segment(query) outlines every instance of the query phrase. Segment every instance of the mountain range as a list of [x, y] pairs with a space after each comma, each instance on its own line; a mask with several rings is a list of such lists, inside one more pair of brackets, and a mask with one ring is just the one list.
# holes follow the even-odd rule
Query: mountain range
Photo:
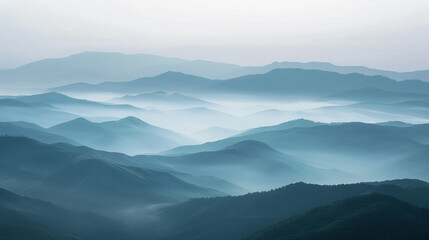
[[49, 132], [64, 136], [82, 144], [96, 149], [120, 152], [131, 154], [154, 153], [162, 151], [188, 143], [196, 142], [191, 139], [181, 134], [151, 125], [135, 117], [127, 117], [116, 121], [109, 121], [98, 123], [92, 122], [83, 118], [79, 118], [48, 128]]
[[390, 178], [408, 177], [417, 176], [426, 179], [424, 172], [428, 167], [426, 158], [428, 139], [428, 125], [424, 124], [405, 127], [384, 126], [375, 124], [355, 123], [320, 124], [315, 123], [306, 125], [304, 120], [300, 120], [302, 127], [288, 128], [295, 124], [300, 125], [295, 122], [285, 123], [275, 126], [249, 130], [250, 134], [243, 134], [217, 141], [192, 146], [183, 146], [164, 153], [176, 155], [196, 153], [204, 151], [217, 151], [233, 144], [248, 140], [256, 140], [267, 144], [277, 150], [297, 157], [307, 164], [324, 168], [333, 168], [344, 171], [357, 176], [371, 178], [384, 176]]
[[195, 240], [284, 239], [288, 240], [361, 239], [428, 239], [429, 230], [429, 70], [410, 72], [394, 72], [354, 66], [340, 66], [319, 62], [276, 62], [262, 66], [244, 66], [200, 60], [187, 60], [143, 54], [86, 52], [62, 58], [40, 60], [14, 69], [0, 71], [0, 240], [95, 240], [102, 239]]
[[0, 83], [7, 85], [11, 88], [22, 88], [22, 86], [30, 87], [43, 88], [60, 86], [79, 82], [98, 83], [105, 81], [123, 81], [146, 77], [154, 76], [169, 71], [177, 71], [189, 74], [215, 79], [225, 79], [239, 77], [244, 75], [265, 73], [278, 68], [295, 68], [320, 70], [337, 72], [345, 74], [352, 73], [359, 73], [372, 76], [377, 75], [382, 75], [397, 80], [404, 80], [417, 79], [425, 81], [429, 81], [429, 74], [427, 70], [408, 72], [402, 72], [386, 71], [362, 67], [348, 66], [337, 66], [329, 63], [317, 62], [302, 63], [292, 62], [276, 62], [264, 66], [250, 67], [199, 60], [190, 61], [174, 58], [170, 58], [144, 54], [136, 54], [128, 55], [119, 53], [97, 52], [85, 52], [61, 58], [46, 59], [24, 65], [14, 69], [0, 70]]
[[344, 177], [339, 171], [318, 168], [309, 166], [305, 164], [299, 159], [293, 156], [287, 155], [277, 151], [264, 143], [251, 140], [236, 143], [216, 151], [203, 151], [193, 154], [178, 156], [136, 156], [137, 160], [153, 168], [158, 168], [162, 170], [175, 170], [189, 173], [194, 175], [199, 174], [217, 177], [236, 184], [246, 189], [253, 191], [278, 187], [290, 183], [298, 181], [313, 181], [326, 182], [326, 179]]
[[374, 193], [369, 195], [355, 197], [339, 201], [329, 205], [318, 208], [276, 224], [246, 239], [261, 240], [285, 240], [292, 239], [296, 240], [349, 239], [371, 239], [375, 240], [386, 239], [426, 239], [429, 234], [429, 210], [416, 207], [391, 197], [382, 194]]
[[95, 239], [100, 238], [107, 239], [130, 238], [125, 232], [125, 228], [115, 220], [93, 213], [75, 211], [58, 206], [48, 202], [21, 196], [4, 189], [0, 189], [0, 237], [3, 239], [9, 239], [66, 240], [89, 239]]
[[159, 75], [134, 79], [128, 81], [116, 82], [103, 82], [98, 84], [78, 83], [57, 87], [52, 89], [53, 91], [68, 92], [108, 92], [115, 93], [138, 94], [144, 92], [150, 92], [163, 91], [184, 93], [197, 91], [217, 82], [216, 80], [212, 80], [205, 78], [178, 72], [169, 71]]
[[[365, 183], [333, 185], [319, 185], [300, 183], [291, 184], [281, 188], [265, 192], [253, 193], [235, 197], [222, 197], [206, 199], [194, 199], [172, 206], [160, 209], [160, 219], [149, 226], [151, 233], [163, 236], [159, 239], [204, 239], [208, 240], [213, 239], [242, 239], [253, 234], [258, 231], [262, 231], [258, 237], [266, 232], [270, 233], [271, 229], [265, 229], [281, 221], [293, 221], [297, 218], [301, 218], [302, 215], [294, 216], [301, 213], [307, 216], [306, 221], [296, 227], [300, 229], [305, 229], [311, 233], [312, 228], [308, 229], [304, 228], [312, 223], [317, 223], [318, 214], [305, 214], [314, 208], [329, 204], [337, 205], [333, 202], [356, 196], [366, 199], [366, 194], [379, 193], [390, 196], [387, 201], [400, 202], [389, 209], [391, 214], [400, 218], [402, 213], [395, 211], [394, 207], [405, 204], [397, 200], [389, 200], [393, 197], [419, 207], [428, 208], [429, 189], [410, 185], [406, 187], [396, 186], [397, 180], [389, 183], [383, 183], [377, 186]], [[366, 204], [361, 204], [348, 207], [343, 209], [343, 213], [353, 215], [355, 207], [365, 209]], [[342, 212], [336, 212], [329, 220], [336, 219], [343, 219]], [[419, 212], [428, 211], [415, 209], [407, 213], [419, 216]], [[359, 230], [353, 230], [351, 234], [359, 235]], [[405, 203], [406, 209], [414, 209]], [[399, 183], [403, 184], [408, 180], [400, 180]], [[330, 206], [320, 208], [329, 210]], [[160, 226], [159, 222], [167, 223]], [[377, 213], [377, 207], [373, 210]], [[366, 225], [358, 225], [363, 227]]]
[[218, 107], [218, 105], [204, 100], [189, 96], [178, 93], [169, 93], [162, 91], [156, 92], [142, 93], [135, 95], [128, 95], [118, 98], [111, 100], [117, 102], [126, 102], [126, 103], [130, 102], [136, 105], [151, 106], [159, 108], [160, 107], [166, 107], [168, 108], [177, 106], [178, 107], [186, 108], [187, 107]]
[[122, 165], [109, 160], [94, 158], [92, 154], [83, 153], [80, 148], [55, 144], [51, 145], [20, 137], [0, 137], [0, 144], [0, 167], [1, 187], [26, 196], [52, 202], [71, 209], [102, 212], [109, 215], [131, 208], [144, 212], [147, 207], [154, 204], [169, 204], [195, 197], [200, 197], [222, 195], [222, 193], [187, 183], [168, 173], [142, 168]]
[[137, 54], [129, 55], [118, 53], [94, 52], [83, 52], [83, 53], [72, 55], [64, 58], [46, 59], [24, 65], [15, 69], [3, 70], [0, 73], [0, 83], [8, 86], [11, 88], [22, 88], [22, 86], [40, 88], [55, 87], [63, 85], [81, 82], [94, 83], [99, 83], [105, 81], [123, 81], [146, 77], [154, 76], [169, 71], [178, 71], [212, 78], [216, 78], [223, 72], [230, 72], [240, 66], [204, 61], [188, 61], [180, 59], [163, 57], [145, 54]]

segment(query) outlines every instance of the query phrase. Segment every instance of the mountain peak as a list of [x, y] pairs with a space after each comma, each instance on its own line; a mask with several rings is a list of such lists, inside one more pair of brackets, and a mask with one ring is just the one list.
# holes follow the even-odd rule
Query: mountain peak
[[63, 102], [72, 100], [76, 100], [75, 99], [63, 94], [56, 92], [46, 92], [48, 93], [34, 94], [36, 95], [21, 96], [16, 99], [19, 100], [24, 101], [29, 103], [40, 102]]
[[58, 126], [88, 126], [88, 124], [94, 124], [94, 123], [82, 117], [80, 117], [57, 125], [52, 127], [53, 128], [57, 127]]
[[136, 117], [132, 116], [128, 116], [128, 117], [123, 118], [117, 121], [119, 122], [131, 124], [136, 125], [149, 125], [149, 124]]

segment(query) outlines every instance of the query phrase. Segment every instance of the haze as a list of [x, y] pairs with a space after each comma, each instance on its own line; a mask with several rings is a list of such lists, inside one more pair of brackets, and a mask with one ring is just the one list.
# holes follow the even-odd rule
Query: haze
[[1, 0], [0, 5], [0, 68], [12, 68], [33, 61], [48, 57], [61, 57], [83, 51], [114, 51], [128, 53], [146, 53], [190, 59], [202, 59], [246, 65], [259, 65], [277, 61], [324, 61], [342, 65], [364, 65], [370, 67], [400, 71], [409, 71], [429, 68], [428, 54], [429, 2], [424, 0], [411, 2], [403, 1], [282, 1], [278, 0], [262, 1], [239, 1], [235, 0], [203, 1], [190, 0], [180, 1], [136, 1], [132, 0], [116, 1], [49, 0], [31, 1]]

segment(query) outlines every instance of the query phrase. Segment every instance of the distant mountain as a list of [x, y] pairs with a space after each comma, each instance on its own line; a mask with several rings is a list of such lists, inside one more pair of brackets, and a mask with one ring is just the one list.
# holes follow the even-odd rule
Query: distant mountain
[[340, 172], [332, 171], [308, 166], [295, 157], [284, 154], [275, 150], [266, 144], [261, 142], [249, 140], [236, 143], [232, 145], [216, 151], [203, 151], [198, 153], [180, 156], [136, 156], [137, 161], [144, 163], [147, 166], [156, 166], [163, 170], [175, 170], [189, 173], [195, 175], [202, 174], [221, 178], [250, 190], [255, 191], [277, 187], [293, 182], [300, 181], [313, 181], [326, 182], [326, 179], [340, 177], [344, 177]]
[[236, 65], [197, 60], [195, 61], [188, 61], [180, 59], [163, 57], [145, 54], [137, 54], [129, 55], [118, 53], [96, 52], [86, 52], [62, 58], [46, 59], [21, 66], [15, 69], [3, 70], [0, 71], [0, 84], [13, 88], [21, 88], [25, 87], [30, 88], [46, 88], [59, 86], [79, 82], [94, 83], [98, 83], [106, 81], [127, 81], [143, 77], [151, 77], [169, 71], [178, 71], [210, 78], [216, 78], [241, 67]]
[[339, 105], [329, 106], [313, 109], [307, 112], [307, 115], [312, 116], [316, 115], [325, 116], [335, 115], [340, 118], [365, 119], [369, 122], [376, 121], [380, 121], [380, 119], [409, 122], [410, 121], [418, 123], [424, 122], [428, 122], [429, 118], [429, 101], [406, 101], [404, 102], [387, 103], [367, 102], [362, 102], [344, 105]]
[[176, 72], [169, 71], [152, 77], [144, 77], [133, 80], [120, 82], [105, 82], [98, 84], [79, 83], [53, 88], [52, 91], [69, 92], [107, 92], [133, 94], [145, 92], [150, 92], [163, 91], [185, 93], [190, 92], [194, 92], [200, 89], [216, 83], [218, 81], [192, 75]]
[[52, 106], [59, 107], [59, 108], [73, 106], [78, 107], [83, 111], [88, 108], [97, 110], [101, 109], [120, 110], [130, 110], [137, 111], [142, 109], [126, 104], [113, 104], [101, 103], [93, 101], [82, 99], [73, 98], [60, 93], [54, 92], [50, 92], [46, 93], [26, 96], [19, 96], [12, 98], [24, 103], [33, 104]]
[[[429, 208], [429, 188], [405, 188], [389, 184], [377, 186], [363, 183], [357, 184], [325, 185], [317, 185], [301, 183], [296, 183], [281, 188], [265, 192], [253, 193], [235, 197], [224, 197], [205, 199], [193, 199], [161, 210], [160, 219], [148, 227], [149, 232], [162, 236], [161, 239], [174, 239], [178, 240], [187, 239], [203, 240], [220, 239], [230, 240], [243, 238], [283, 220], [293, 216], [330, 203], [350, 197], [372, 193], [380, 193], [394, 197], [420, 207]], [[354, 208], [351, 206], [345, 210]]]
[[386, 121], [388, 122], [384, 122], [376, 123], [376, 124], [381, 126], [385, 126], [402, 127], [409, 127], [413, 126], [413, 124], [397, 121]]
[[49, 131], [56, 134], [64, 136], [90, 147], [102, 150], [115, 151], [131, 154], [154, 153], [166, 150], [172, 147], [179, 146], [187, 143], [191, 143], [194, 141], [178, 133], [151, 125], [135, 117], [128, 117], [117, 121], [110, 121], [99, 123], [91, 122], [83, 118], [80, 118], [51, 127]]
[[389, 196], [376, 193], [369, 195], [354, 197], [339, 201], [326, 206], [317, 208], [300, 215], [291, 218], [265, 229], [246, 239], [257, 240], [272, 240], [277, 239], [288, 240], [292, 240], [353, 239], [384, 240], [397, 239], [426, 239], [429, 234], [429, 210], [418, 208]]
[[115, 239], [128, 237], [123, 226], [117, 222], [93, 213], [82, 213], [63, 208], [59, 206], [43, 201], [20, 196], [4, 189], [0, 189], [0, 237], [3, 239], [24, 239], [47, 240], [66, 240], [89, 239]]
[[169, 204], [195, 197], [222, 195], [221, 193], [184, 182], [168, 173], [141, 168], [121, 165], [108, 160], [96, 159], [84, 153], [78, 152], [79, 148], [65, 148], [60, 145], [48, 145], [30, 139], [18, 137], [0, 137], [0, 144], [0, 183], [0, 187], [5, 188], [26, 196], [42, 199], [69, 208], [101, 212], [108, 215], [127, 208], [144, 209], [153, 204]]
[[[263, 142], [280, 151], [296, 156], [306, 163], [324, 168], [335, 168], [355, 175], [357, 180], [366, 180], [370, 175], [372, 179], [382, 177], [387, 178], [405, 178], [416, 177], [429, 180], [423, 173], [427, 166], [427, 144], [429, 144], [429, 124], [422, 124], [405, 127], [380, 126], [375, 124], [355, 123], [344, 123], [342, 124], [333, 124], [310, 127], [299, 127], [282, 130], [265, 131], [249, 135], [231, 137], [226, 139], [199, 145], [183, 146], [168, 151], [163, 154], [175, 155], [195, 153], [203, 151], [216, 151], [241, 141], [252, 140]], [[389, 168], [395, 165], [398, 167]]]
[[[203, 151], [209, 151], [218, 150], [234, 143], [246, 140], [254, 140], [264, 142], [275, 148], [283, 151], [301, 149], [307, 149], [311, 148], [314, 152], [319, 149], [326, 150], [334, 147], [338, 152], [342, 149], [354, 149], [362, 154], [368, 151], [380, 151], [386, 148], [387, 145], [401, 143], [404, 148], [407, 145], [418, 149], [424, 145], [429, 143], [429, 139], [426, 134], [429, 130], [429, 124], [417, 124], [406, 128], [354, 122], [350, 123], [326, 124], [320, 124], [314, 123], [316, 126], [298, 127], [288, 127], [293, 126], [294, 120], [286, 123], [270, 127], [257, 128], [253, 130], [249, 130], [250, 133], [254, 131], [254, 134], [245, 134], [213, 142], [191, 146], [182, 146], [167, 152], [169, 154], [192, 153]], [[378, 149], [378, 145], [384, 146]]]
[[135, 103], [141, 105], [153, 105], [157, 107], [161, 106], [170, 107], [174, 106], [189, 107], [217, 107], [218, 105], [209, 102], [204, 100], [189, 96], [178, 93], [169, 93], [162, 91], [157, 91], [159, 92], [143, 93], [136, 95], [127, 95], [121, 98], [113, 99], [113, 101], [118, 102]]
[[184, 93], [203, 93], [221, 96], [234, 95], [252, 95], [256, 97], [273, 98], [273, 99], [284, 98], [313, 98], [318, 100], [322, 97], [340, 95], [336, 97], [341, 99], [341, 96], [347, 96], [348, 91], [359, 91], [351, 93], [352, 97], [367, 98], [373, 98], [377, 97], [375, 91], [379, 91], [383, 92], [384, 98], [392, 98], [396, 96], [402, 98], [407, 97], [424, 97], [429, 90], [429, 83], [423, 81], [415, 80], [398, 81], [382, 76], [370, 76], [354, 73], [346, 74], [317, 70], [289, 69], [275, 69], [266, 73], [250, 75], [224, 80], [214, 80], [176, 72], [168, 72], [152, 77], [147, 77], [125, 82], [105, 82], [98, 84], [79, 83], [53, 88], [52, 91], [69, 92], [108, 92], [133, 94], [138, 94], [143, 92], [164, 91]]
[[387, 91], [375, 88], [368, 87], [368, 88], [349, 90], [342, 93], [337, 94], [326, 97], [326, 98], [331, 99], [337, 99], [364, 102], [390, 103], [396, 103], [401, 101], [412, 100], [429, 100], [429, 94], [422, 94], [402, 92], [395, 92]]
[[[4, 98], [0, 98], [0, 108], [4, 110], [3, 120], [0, 116], [0, 121], [24, 121], [36, 123], [44, 126], [50, 126], [74, 119], [79, 116], [107, 118], [110, 117], [119, 117], [128, 116], [131, 114], [140, 114], [147, 113], [148, 111], [126, 104], [114, 104], [104, 103], [74, 98], [55, 92], [49, 92], [40, 94], [24, 96], [9, 96]], [[70, 115], [66, 118], [61, 115]]]
[[274, 69], [284, 68], [293, 69], [321, 70], [326, 71], [337, 72], [343, 74], [358, 73], [370, 76], [374, 76], [379, 75], [387, 77], [392, 79], [399, 80], [410, 80], [417, 79], [425, 81], [429, 81], [429, 70], [416, 71], [408, 72], [398, 72], [382, 70], [374, 69], [361, 66], [338, 66], [330, 63], [322, 62], [309, 62], [305, 63], [295, 62], [274, 62], [264, 66], [246, 67], [240, 68], [228, 74], [224, 75], [224, 78], [231, 78], [238, 77], [246, 75], [255, 74], [259, 74], [268, 72]]
[[219, 82], [207, 87], [207, 91], [211, 93], [224, 94], [243, 94], [273, 98], [280, 97], [289, 98], [293, 97], [306, 98], [317, 98], [329, 95], [337, 94], [345, 91], [363, 88], [376, 88], [387, 91], [400, 92], [405, 92], [417, 94], [427, 94], [429, 90], [429, 83], [417, 80], [397, 81], [381, 76], [368, 76], [356, 73], [346, 74], [316, 70], [290, 69], [275, 69], [271, 71], [263, 74], [248, 75]]
[[5, 98], [0, 100], [0, 112], [3, 114], [0, 114], [0, 121], [6, 122], [10, 122], [21, 121], [30, 122], [46, 127], [54, 125], [65, 121], [69, 121], [77, 117], [77, 115], [65, 112], [55, 108], [51, 105], [45, 104], [40, 104], [27, 103], [23, 102], [13, 99]]
[[325, 125], [324, 123], [314, 122], [309, 120], [303, 119], [297, 119], [291, 121], [285, 122], [277, 125], [271, 126], [262, 127], [251, 129], [237, 135], [238, 136], [243, 136], [250, 135], [258, 133], [272, 131], [285, 130], [293, 128], [312, 127], [316, 126]]
[[23, 122], [0, 122], [0, 136], [20, 136], [30, 138], [46, 143], [55, 143], [62, 142], [77, 145], [77, 142], [62, 136], [50, 133], [45, 129], [37, 125], [33, 126], [29, 123]]
[[387, 71], [354, 66], [337, 66], [329, 63], [317, 62], [302, 63], [292, 62], [276, 62], [267, 65], [254, 67], [246, 67], [230, 64], [220, 63], [200, 60], [188, 61], [176, 58], [171, 58], [145, 54], [134, 54], [130, 55], [118, 53], [98, 52], [84, 52], [62, 58], [58, 58], [46, 59], [27, 64], [17, 68], [0, 70], [0, 84], [6, 85], [12, 88], [20, 88], [24, 87], [39, 88], [47, 88], [81, 82], [94, 83], [98, 83], [106, 81], [126, 81], [143, 77], [151, 77], [169, 71], [175, 71], [204, 77], [214, 79], [226, 79], [244, 76], [245, 75], [266, 73], [274, 69], [283, 68], [294, 68], [329, 71], [345, 74], [354, 73], [358, 73], [372, 76], [377, 75], [382, 75], [397, 80], [419, 79], [425, 81], [429, 81], [429, 70], [399, 73], [399, 72]]

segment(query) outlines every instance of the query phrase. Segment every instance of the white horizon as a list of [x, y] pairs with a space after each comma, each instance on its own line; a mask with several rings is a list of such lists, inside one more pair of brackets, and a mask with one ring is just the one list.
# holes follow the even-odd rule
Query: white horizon
[[302, 62], [327, 62], [341, 66], [362, 66], [379, 69], [403, 72], [429, 69], [429, 16], [426, 12], [429, 7], [429, 1], [419, 0], [408, 2], [399, 0], [353, 1], [329, 0], [324, 1], [310, 0], [301, 1], [261, 0], [223, 0], [215, 1], [201, 0], [165, 1], [146, 0], [142, 1], [132, 0], [94, 0], [89, 2], [81, 0], [38, 0], [0, 0], [0, 68], [14, 68], [28, 63], [47, 58], [58, 58], [86, 51], [119, 52], [127, 54], [148, 54], [192, 60], [197, 59], [249, 66], [264, 65], [277, 61]]

